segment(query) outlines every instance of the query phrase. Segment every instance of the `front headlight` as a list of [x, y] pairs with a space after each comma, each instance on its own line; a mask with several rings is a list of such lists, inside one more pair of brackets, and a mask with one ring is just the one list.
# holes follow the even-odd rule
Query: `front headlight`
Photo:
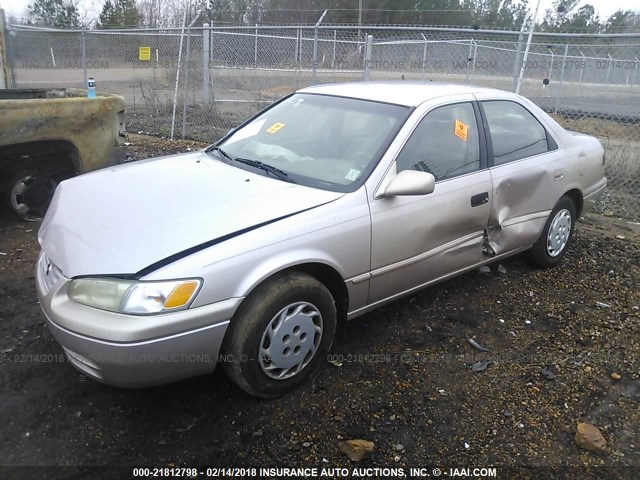
[[198, 291], [202, 281], [198, 279], [190, 279], [170, 281], [142, 282], [120, 279], [98, 278], [73, 279], [69, 287], [68, 294], [70, 299], [85, 305], [113, 312], [144, 315], [148, 314], [163, 313], [183, 309], [188, 307]]

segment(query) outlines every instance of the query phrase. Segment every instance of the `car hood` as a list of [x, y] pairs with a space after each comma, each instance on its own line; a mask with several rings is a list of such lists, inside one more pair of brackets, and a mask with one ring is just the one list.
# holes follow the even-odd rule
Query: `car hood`
[[219, 241], [223, 241], [248, 230], [335, 200], [343, 194], [293, 184], [238, 168], [219, 161], [202, 152], [146, 160], [109, 168], [77, 177], [60, 183], [39, 232], [39, 242], [50, 260], [69, 278], [84, 275], [134, 275], [160, 262], [175, 259]]

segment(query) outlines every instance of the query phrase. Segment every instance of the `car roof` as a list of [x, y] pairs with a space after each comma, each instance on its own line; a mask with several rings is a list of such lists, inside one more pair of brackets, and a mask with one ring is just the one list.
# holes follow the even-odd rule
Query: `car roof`
[[298, 93], [310, 93], [346, 97], [390, 103], [411, 107], [415, 107], [426, 101], [440, 97], [459, 94], [474, 94], [484, 92], [499, 92], [503, 94], [508, 92], [489, 88], [457, 84], [433, 82], [407, 81], [375, 81], [373, 82], [358, 82], [327, 84], [308, 87], [298, 91]]

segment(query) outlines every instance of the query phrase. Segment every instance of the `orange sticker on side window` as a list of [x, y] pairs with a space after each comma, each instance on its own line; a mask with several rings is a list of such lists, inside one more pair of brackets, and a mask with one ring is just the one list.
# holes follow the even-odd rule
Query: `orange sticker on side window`
[[467, 140], [468, 134], [468, 130], [469, 126], [458, 120], [455, 120], [454, 133], [457, 137], [466, 142]]
[[285, 125], [284, 123], [276, 122], [266, 130], [266, 132], [271, 134], [275, 133], [284, 127]]

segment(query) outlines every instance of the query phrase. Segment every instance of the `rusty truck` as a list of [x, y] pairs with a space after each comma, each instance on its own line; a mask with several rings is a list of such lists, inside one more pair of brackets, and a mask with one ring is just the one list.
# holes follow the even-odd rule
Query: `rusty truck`
[[125, 134], [125, 99], [117, 95], [99, 94], [94, 98], [88, 98], [85, 90], [65, 88], [49, 88], [45, 89], [0, 89], [0, 188], [6, 204], [22, 219], [32, 221], [40, 219], [46, 210], [58, 183], [72, 176], [121, 163], [126, 159]]

